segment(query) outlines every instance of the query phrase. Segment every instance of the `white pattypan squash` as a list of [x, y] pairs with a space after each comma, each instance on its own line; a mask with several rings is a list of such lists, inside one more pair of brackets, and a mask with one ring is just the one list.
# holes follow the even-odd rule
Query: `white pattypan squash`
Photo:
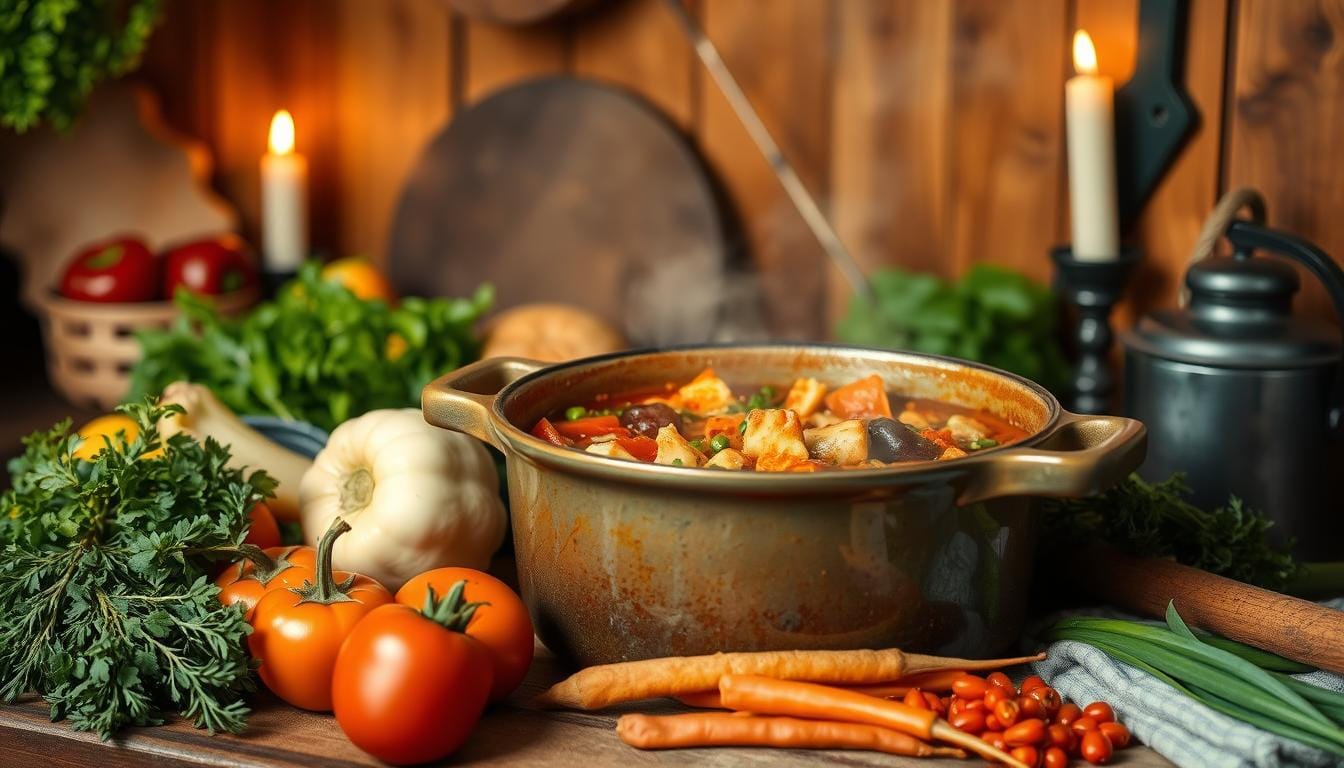
[[463, 566], [484, 570], [503, 539], [508, 518], [498, 493], [498, 476], [489, 452], [474, 438], [428, 425], [418, 409], [376, 410], [339, 425], [302, 479], [299, 490], [304, 537], [314, 547], [336, 516], [349, 522], [351, 530], [335, 542], [333, 567], [370, 576], [394, 592], [410, 578], [425, 571], [444, 566]]

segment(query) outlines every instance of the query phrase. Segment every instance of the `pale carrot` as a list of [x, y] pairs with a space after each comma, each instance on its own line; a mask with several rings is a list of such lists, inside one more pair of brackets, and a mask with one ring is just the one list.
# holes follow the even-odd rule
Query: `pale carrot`
[[540, 706], [556, 708], [599, 709], [616, 703], [681, 695], [715, 689], [724, 674], [764, 675], [777, 678], [850, 686], [889, 683], [910, 674], [938, 670], [990, 670], [1043, 659], [1045, 655], [989, 660], [975, 660], [908, 654], [896, 649], [879, 650], [827, 651], [822, 650], [721, 653], [706, 656], [661, 658], [596, 666], [578, 672], [541, 694], [535, 702]]
[[931, 745], [905, 733], [872, 725], [781, 717], [760, 716], [743, 713], [694, 713], [685, 715], [655, 716], [628, 713], [617, 721], [617, 733], [626, 744], [642, 749], [666, 749], [723, 746], [746, 746], [778, 748], [867, 750], [902, 756], [964, 758], [966, 753], [961, 749]]
[[[914, 688], [933, 693], [951, 692], [952, 688], [952, 681], [960, 675], [964, 674], [965, 670], [940, 670], [905, 676], [890, 683], [836, 687], [880, 698], [901, 698]], [[675, 699], [688, 706], [706, 709], [723, 709], [718, 689], [675, 695]]]
[[726, 675], [720, 681], [720, 693], [724, 704], [731, 709], [761, 715], [773, 715], [864, 724], [894, 729], [926, 741], [936, 740], [954, 744], [987, 759], [999, 761], [1017, 768], [1028, 768], [1025, 764], [977, 737], [957, 729], [931, 711], [834, 687], [753, 675]]

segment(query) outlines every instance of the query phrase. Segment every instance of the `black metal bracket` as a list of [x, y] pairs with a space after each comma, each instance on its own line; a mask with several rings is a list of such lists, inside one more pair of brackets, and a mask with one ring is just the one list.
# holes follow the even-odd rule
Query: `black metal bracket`
[[1135, 71], [1131, 78], [1116, 94], [1117, 177], [1121, 222], [1125, 224], [1134, 220], [1179, 150], [1198, 124], [1198, 113], [1182, 85], [1187, 4], [1184, 0], [1140, 0], [1138, 21], [1139, 29]]

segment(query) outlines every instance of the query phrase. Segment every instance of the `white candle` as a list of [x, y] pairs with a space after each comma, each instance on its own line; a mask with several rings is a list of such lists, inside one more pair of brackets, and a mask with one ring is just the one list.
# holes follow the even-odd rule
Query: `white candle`
[[269, 151], [261, 159], [263, 264], [267, 272], [282, 273], [296, 271], [307, 255], [306, 189], [307, 163], [305, 158], [294, 151], [295, 131], [293, 119], [287, 110], [279, 110], [272, 119], [269, 134]]
[[1090, 37], [1080, 29], [1074, 36], [1073, 53], [1076, 76], [1066, 82], [1066, 112], [1067, 146], [1072, 228], [1072, 248], [1074, 257], [1080, 260], [1104, 261], [1118, 259], [1119, 249], [1114, 131], [1113, 84], [1112, 78], [1097, 74], [1096, 52]]

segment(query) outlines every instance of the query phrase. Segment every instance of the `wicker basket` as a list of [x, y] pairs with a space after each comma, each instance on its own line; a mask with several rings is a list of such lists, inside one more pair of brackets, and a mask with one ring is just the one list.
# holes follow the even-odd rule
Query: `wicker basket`
[[[40, 300], [40, 315], [49, 375], [52, 384], [73, 405], [108, 411], [118, 404], [129, 390], [132, 368], [141, 355], [134, 333], [143, 329], [168, 327], [177, 317], [177, 310], [171, 302], [111, 303], [76, 301], [49, 295]], [[255, 304], [259, 295], [254, 289], [219, 296], [216, 306], [220, 313], [227, 316], [237, 315]]]

